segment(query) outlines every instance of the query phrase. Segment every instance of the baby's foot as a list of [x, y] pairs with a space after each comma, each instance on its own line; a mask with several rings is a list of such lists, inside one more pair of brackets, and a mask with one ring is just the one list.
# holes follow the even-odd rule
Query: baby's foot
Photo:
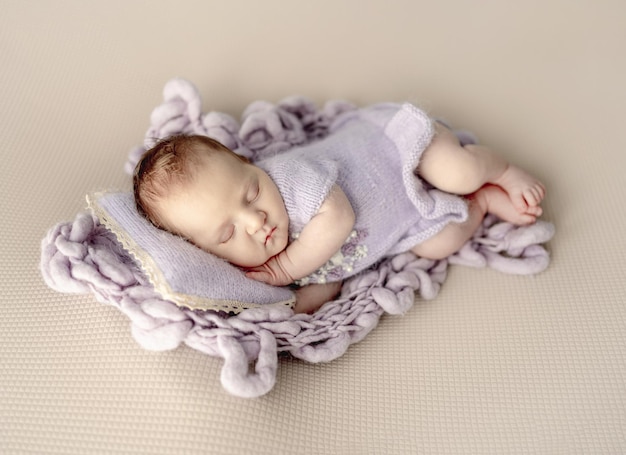
[[546, 193], [545, 186], [538, 180], [523, 170], [513, 165], [509, 165], [502, 175], [494, 182], [505, 190], [508, 194], [514, 207], [519, 213], [531, 215], [536, 217], [541, 215], [542, 211], [540, 204]]
[[541, 207], [535, 206], [523, 212], [518, 211], [508, 193], [499, 186], [487, 184], [468, 198], [475, 200], [482, 208], [484, 212], [493, 214], [502, 220], [518, 225], [526, 225], [534, 223], [536, 219], [541, 213]]

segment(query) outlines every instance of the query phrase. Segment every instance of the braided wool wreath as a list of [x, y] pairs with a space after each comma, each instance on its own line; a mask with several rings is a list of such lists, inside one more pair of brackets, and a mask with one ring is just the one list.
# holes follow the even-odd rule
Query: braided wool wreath
[[[419, 258], [409, 252], [384, 260], [370, 270], [344, 282], [340, 296], [312, 314], [294, 314], [289, 307], [270, 305], [246, 310], [234, 316], [214, 311], [194, 310], [178, 306], [162, 297], [153, 287], [140, 265], [111, 232], [90, 211], [82, 211], [70, 222], [62, 222], [51, 228], [42, 242], [41, 270], [45, 281], [52, 289], [67, 293], [93, 293], [97, 300], [115, 306], [130, 319], [133, 337], [143, 348], [160, 351], [174, 349], [182, 343], [209, 355], [224, 358], [220, 382], [228, 392], [241, 397], [258, 397], [270, 391], [275, 383], [279, 352], [310, 362], [328, 362], [341, 356], [351, 344], [361, 341], [375, 327], [383, 313], [403, 314], [413, 306], [416, 291], [422, 299], [434, 299], [446, 277], [448, 264], [493, 268], [510, 274], [534, 274], [542, 271], [549, 265], [549, 254], [542, 245], [554, 235], [554, 226], [541, 220], [531, 226], [517, 227], [488, 215], [470, 241], [457, 253], [444, 260], [436, 261]], [[164, 102], [153, 111], [144, 146], [132, 150], [125, 168], [129, 174], [143, 152], [161, 138], [180, 133], [203, 134], [212, 137], [252, 161], [325, 136], [333, 117], [356, 107], [344, 101], [330, 101], [319, 111], [310, 100], [299, 97], [288, 98], [275, 105], [261, 101], [254, 102], [244, 112], [241, 125], [230, 116], [217, 112], [202, 113], [199, 93], [191, 83], [182, 79], [173, 79], [164, 86]], [[475, 142], [470, 133], [456, 132], [462, 143]]]

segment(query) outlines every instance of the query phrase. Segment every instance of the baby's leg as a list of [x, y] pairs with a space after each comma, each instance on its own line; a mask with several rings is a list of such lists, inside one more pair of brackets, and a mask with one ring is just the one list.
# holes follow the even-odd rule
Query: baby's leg
[[536, 222], [536, 215], [518, 212], [507, 193], [500, 187], [493, 185], [485, 185], [481, 189], [467, 197], [468, 203], [468, 219], [462, 223], [450, 223], [440, 232], [411, 250], [418, 256], [430, 259], [443, 259], [458, 251], [473, 235], [481, 224], [484, 217], [487, 213], [493, 214], [505, 221], [520, 225]]
[[541, 213], [539, 205], [545, 194], [545, 188], [542, 183], [521, 169], [512, 165], [488, 148], [480, 145], [473, 145], [461, 146], [457, 138], [451, 131], [440, 124], [436, 124], [436, 134], [428, 148], [424, 152], [417, 173], [432, 185], [444, 191], [456, 194], [471, 194], [487, 183], [498, 185], [506, 191], [518, 212], [538, 217]]

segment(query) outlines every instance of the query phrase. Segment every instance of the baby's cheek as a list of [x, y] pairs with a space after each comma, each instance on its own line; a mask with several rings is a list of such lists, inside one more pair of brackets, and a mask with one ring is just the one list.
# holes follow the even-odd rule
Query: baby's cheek
[[289, 241], [288, 235], [285, 233], [286, 234], [282, 234], [276, 238], [276, 242], [274, 250], [272, 254], [272, 256], [279, 254], [279, 253], [287, 248]]

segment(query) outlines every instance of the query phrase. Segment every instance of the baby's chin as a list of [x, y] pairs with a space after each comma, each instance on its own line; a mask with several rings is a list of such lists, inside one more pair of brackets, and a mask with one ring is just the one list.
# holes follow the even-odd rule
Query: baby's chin
[[275, 250], [278, 250], [272, 255], [276, 255], [283, 251], [287, 247], [288, 243], [288, 239], [287, 235], [281, 235], [279, 238], [277, 235]]

